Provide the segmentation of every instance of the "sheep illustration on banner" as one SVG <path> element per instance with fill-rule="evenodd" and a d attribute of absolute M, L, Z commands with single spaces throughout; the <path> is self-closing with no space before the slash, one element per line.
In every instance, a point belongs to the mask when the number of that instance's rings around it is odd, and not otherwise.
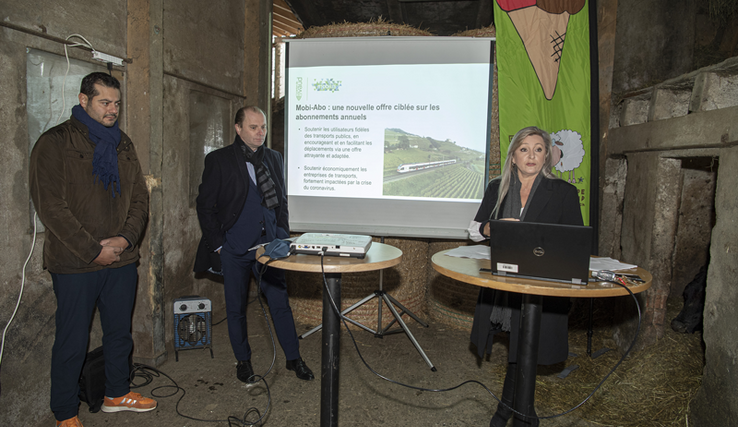
<path fill-rule="evenodd" d="M 559 172 L 559 177 L 566 180 L 571 183 L 577 183 L 574 170 L 580 166 L 584 158 L 585 154 L 581 137 L 577 132 L 570 130 L 563 130 L 551 134 L 554 145 L 560 150 L 561 154 L 559 160 L 555 165 L 554 169 Z M 564 172 L 569 172 L 568 177 L 564 178 Z"/>

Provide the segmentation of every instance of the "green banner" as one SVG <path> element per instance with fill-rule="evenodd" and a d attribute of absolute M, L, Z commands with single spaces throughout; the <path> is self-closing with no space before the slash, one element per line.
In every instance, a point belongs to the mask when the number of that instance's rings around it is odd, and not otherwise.
<path fill-rule="evenodd" d="M 552 1 L 559 10 L 545 10 L 528 0 L 496 0 L 495 5 L 496 46 L 497 56 L 501 165 L 504 163 L 510 141 L 516 132 L 525 127 L 536 126 L 548 131 L 563 154 L 553 171 L 555 175 L 575 185 L 579 191 L 582 214 L 585 225 L 589 224 L 590 175 L 591 171 L 590 149 L 591 139 L 590 58 L 588 4 L 581 0 L 569 1 L 574 5 L 564 5 Z"/>

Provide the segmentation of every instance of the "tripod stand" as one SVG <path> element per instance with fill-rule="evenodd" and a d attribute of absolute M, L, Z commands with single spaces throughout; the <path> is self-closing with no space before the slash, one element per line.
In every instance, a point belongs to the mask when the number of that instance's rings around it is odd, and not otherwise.
<path fill-rule="evenodd" d="M 429 325 L 423 321 L 394 298 L 383 290 L 383 271 L 379 270 L 379 289 L 347 308 L 341 312 L 341 317 L 353 324 L 373 334 L 377 338 L 382 338 L 387 335 L 404 332 L 408 337 L 433 372 L 435 372 L 436 368 L 429 359 L 405 323 L 402 319 L 402 314 L 407 314 L 420 324 L 427 328 Z M 346 315 L 374 298 L 377 298 L 378 310 L 378 321 L 376 331 L 367 326 L 355 320 L 346 317 Z M 382 308 L 384 302 L 394 318 L 383 330 L 382 326 Z M 319 325 L 298 337 L 302 339 L 320 330 L 323 325 Z M 389 330 L 396 322 L 399 324 L 400 328 Z M 384 243 L 384 238 L 381 238 L 381 242 Z M 401 311 L 397 312 L 397 306 Z"/>

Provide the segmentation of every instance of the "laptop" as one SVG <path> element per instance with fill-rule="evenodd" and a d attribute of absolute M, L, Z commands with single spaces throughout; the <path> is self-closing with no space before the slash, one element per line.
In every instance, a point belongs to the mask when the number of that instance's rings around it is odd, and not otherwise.
<path fill-rule="evenodd" d="M 518 277 L 586 285 L 589 277 L 589 262 L 592 246 L 593 231 L 591 227 L 527 222 L 492 220 L 490 224 L 490 240 L 491 272 L 496 275 Z"/>

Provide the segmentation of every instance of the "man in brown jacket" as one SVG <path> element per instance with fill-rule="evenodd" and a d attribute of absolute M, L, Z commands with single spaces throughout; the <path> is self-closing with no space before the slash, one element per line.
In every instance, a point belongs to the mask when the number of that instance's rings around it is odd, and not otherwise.
<path fill-rule="evenodd" d="M 131 320 L 137 280 L 138 241 L 144 231 L 148 215 L 148 192 L 134 146 L 129 137 L 119 130 L 117 121 L 120 103 L 120 82 L 106 73 L 92 73 L 82 80 L 78 106 L 72 108 L 72 117 L 67 121 L 45 132 L 36 143 L 31 154 L 29 182 L 32 200 L 40 218 L 46 229 L 44 247 L 44 267 L 50 271 L 57 301 L 55 342 L 52 351 L 51 382 L 51 408 L 57 420 L 57 426 L 72 427 L 82 426 L 78 418 L 79 390 L 78 382 L 87 351 L 90 324 L 95 307 L 99 309 L 102 328 L 106 378 L 105 397 L 102 407 L 103 412 L 132 411 L 141 412 L 155 409 L 157 402 L 129 390 L 129 357 L 132 351 Z"/>

